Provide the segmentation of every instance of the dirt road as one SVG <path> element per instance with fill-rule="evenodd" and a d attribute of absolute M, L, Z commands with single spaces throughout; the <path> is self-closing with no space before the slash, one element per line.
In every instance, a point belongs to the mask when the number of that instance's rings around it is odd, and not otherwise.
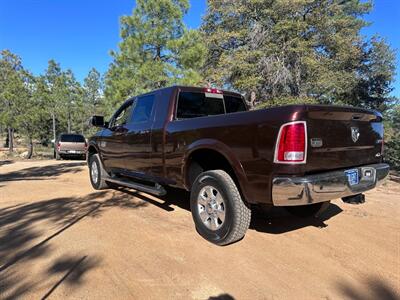
<path fill-rule="evenodd" d="M 57 299 L 209 299 L 400 299 L 400 183 L 389 182 L 375 191 L 367 193 L 367 203 L 360 205 L 351 205 L 335 200 L 320 220 L 304 220 L 293 218 L 279 209 L 255 216 L 246 237 L 238 243 L 225 247 L 215 246 L 205 241 L 196 232 L 190 215 L 187 194 L 175 190 L 163 199 L 130 190 L 93 191 L 89 183 L 87 169 L 83 161 L 41 161 L 23 162 L 1 161 L 0 166 L 0 298 Z"/>

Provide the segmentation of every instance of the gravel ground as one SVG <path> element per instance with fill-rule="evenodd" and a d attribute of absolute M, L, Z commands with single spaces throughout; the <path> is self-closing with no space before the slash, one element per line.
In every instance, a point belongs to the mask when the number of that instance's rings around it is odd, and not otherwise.
<path fill-rule="evenodd" d="M 366 194 L 366 203 L 359 205 L 346 204 L 338 200 L 333 201 L 327 212 L 319 219 L 298 219 L 290 216 L 280 209 L 253 216 L 251 227 L 242 241 L 226 247 L 219 247 L 205 241 L 196 233 L 190 214 L 187 194 L 173 189 L 164 199 L 127 189 L 96 191 L 91 188 L 85 161 L 49 161 L 0 161 L 0 298 L 53 299 L 313 299 L 400 299 L 400 184 L 392 181 Z"/>

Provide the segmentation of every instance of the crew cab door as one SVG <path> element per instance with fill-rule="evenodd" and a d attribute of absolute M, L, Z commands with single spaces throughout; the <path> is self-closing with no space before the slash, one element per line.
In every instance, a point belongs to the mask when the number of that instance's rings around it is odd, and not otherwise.
<path fill-rule="evenodd" d="M 121 168 L 124 158 L 128 154 L 128 149 L 125 144 L 125 137 L 129 130 L 128 128 L 128 124 L 131 117 L 133 105 L 134 105 L 134 98 L 124 103 L 116 112 L 111 119 L 109 123 L 108 128 L 104 129 L 99 144 L 101 151 L 104 165 L 107 170 L 110 171 Z"/>
<path fill-rule="evenodd" d="M 155 94 L 147 94 L 136 98 L 130 120 L 127 126 L 128 130 L 124 137 L 124 145 L 127 150 L 126 156 L 121 164 L 124 169 L 123 174 L 129 176 L 140 177 L 147 180 L 151 173 L 152 164 L 151 157 L 152 148 L 151 147 L 151 140 L 152 128 L 154 120 L 154 112 Z"/>
<path fill-rule="evenodd" d="M 125 176 L 144 177 L 144 180 L 150 174 L 152 165 L 151 160 L 151 131 L 154 115 L 153 111 L 154 101 L 154 94 L 148 94 L 134 99 L 131 104 L 131 108 L 127 107 L 126 121 L 122 125 L 117 122 L 110 124 L 110 130 L 103 135 L 103 139 L 107 144 L 104 152 L 104 163 L 106 168 L 114 173 Z M 117 112 L 114 119 L 118 120 L 119 116 Z"/>

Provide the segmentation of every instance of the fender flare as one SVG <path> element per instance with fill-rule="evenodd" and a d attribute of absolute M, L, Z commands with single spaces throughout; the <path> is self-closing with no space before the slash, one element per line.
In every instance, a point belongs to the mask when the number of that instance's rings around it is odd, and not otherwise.
<path fill-rule="evenodd" d="M 212 150 L 218 153 L 226 159 L 232 168 L 238 181 L 240 189 L 242 192 L 246 200 L 248 199 L 248 192 L 246 188 L 248 180 L 242 165 L 238 158 L 229 146 L 217 140 L 213 139 L 200 139 L 187 146 L 182 162 L 182 166 L 181 170 L 183 179 L 184 187 L 189 191 L 189 185 L 187 181 L 187 171 L 190 155 L 197 150 L 205 149 L 206 150 Z"/>
<path fill-rule="evenodd" d="M 102 164 L 103 164 L 103 160 L 102 158 L 101 151 L 100 151 L 98 146 L 97 143 L 93 142 L 94 141 L 89 141 L 88 147 L 87 150 L 87 163 L 89 160 L 89 150 L 90 148 L 94 148 L 96 152 L 97 153 L 98 153 Z"/>

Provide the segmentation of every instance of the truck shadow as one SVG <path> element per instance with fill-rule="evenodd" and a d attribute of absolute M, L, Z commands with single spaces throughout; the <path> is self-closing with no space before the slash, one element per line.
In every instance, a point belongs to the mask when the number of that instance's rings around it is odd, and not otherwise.
<path fill-rule="evenodd" d="M 331 203 L 327 209 L 319 217 L 315 217 L 301 218 L 290 215 L 283 207 L 273 207 L 269 212 L 265 213 L 257 211 L 252 215 L 252 220 L 249 228 L 261 232 L 273 234 L 280 234 L 300 229 L 305 227 L 312 226 L 319 228 L 324 228 L 328 226 L 325 222 L 331 218 L 339 214 L 343 211 L 340 207 L 335 204 Z"/>
<path fill-rule="evenodd" d="M 276 207 L 267 212 L 263 212 L 259 210 L 253 210 L 252 219 L 250 226 L 250 230 L 274 234 L 279 234 L 300 229 L 305 227 L 312 226 L 320 228 L 326 227 L 325 221 L 341 213 L 342 209 L 338 206 L 331 203 L 327 210 L 317 218 L 300 218 L 290 215 L 284 208 Z M 167 187 L 167 195 L 159 197 L 152 196 L 126 188 L 120 187 L 115 187 L 116 190 L 138 198 L 169 212 L 174 211 L 174 207 L 178 207 L 187 211 L 190 212 L 190 193 L 184 190 L 175 188 Z"/>
<path fill-rule="evenodd" d="M 147 202 L 148 203 L 170 212 L 175 210 L 174 207 L 175 206 L 190 212 L 190 193 L 184 190 L 176 188 L 166 187 L 167 194 L 163 196 L 153 196 L 146 194 L 138 192 L 134 190 L 122 187 L 114 187 L 115 189 L 124 193 L 135 197 Z"/>

